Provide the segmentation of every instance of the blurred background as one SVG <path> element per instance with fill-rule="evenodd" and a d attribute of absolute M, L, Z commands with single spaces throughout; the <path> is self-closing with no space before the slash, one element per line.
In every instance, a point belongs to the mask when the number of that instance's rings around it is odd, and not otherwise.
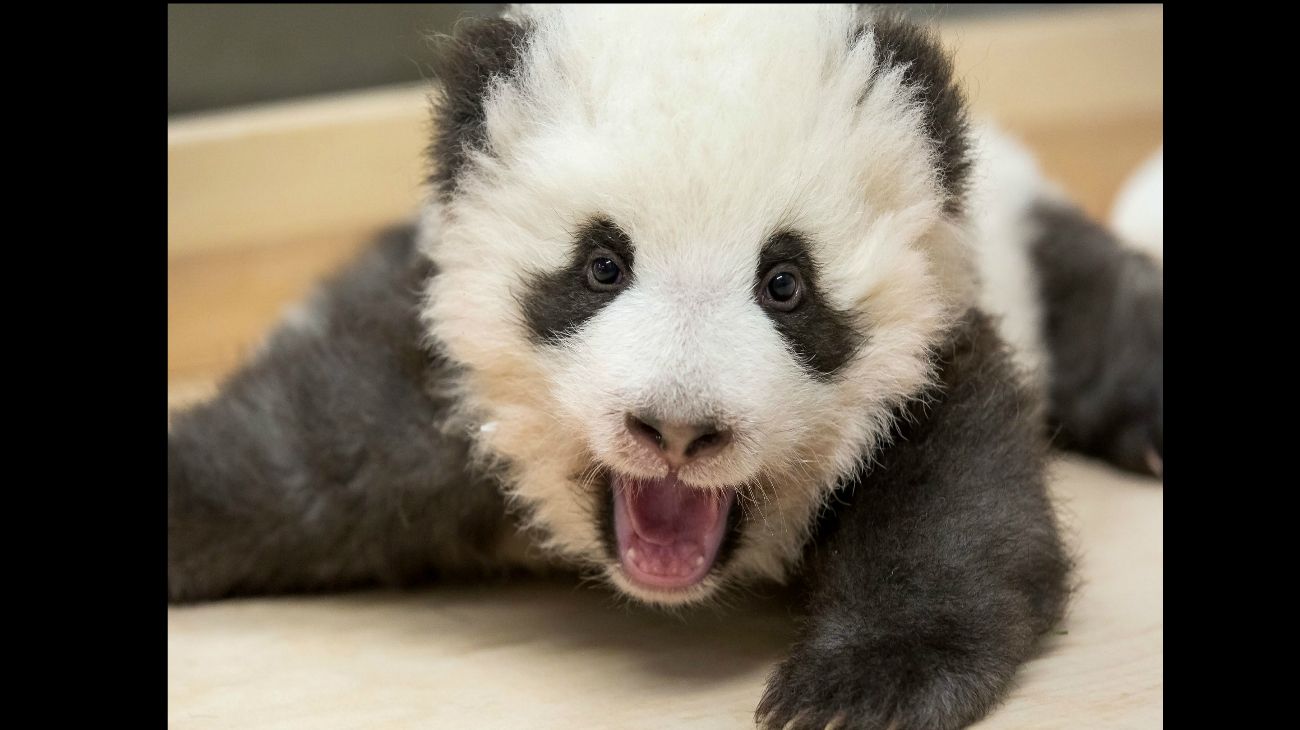
<path fill-rule="evenodd" d="M 428 109 L 430 33 L 448 31 L 459 17 L 497 13 L 499 4 L 398 5 L 196 5 L 168 7 L 168 383 L 173 405 L 210 393 L 214 382 L 243 361 L 289 304 L 301 298 L 315 281 L 353 255 L 379 229 L 415 215 L 428 171 L 424 155 L 432 124 Z M 1091 216 L 1110 219 L 1121 186 L 1161 145 L 1163 122 L 1163 10 L 1159 5 L 925 4 L 895 7 L 938 28 L 977 116 L 991 117 L 1032 147 L 1045 169 Z"/>
<path fill-rule="evenodd" d="M 186 4 L 168 6 L 168 115 L 173 115 L 324 93 L 419 81 L 428 77 L 426 34 L 447 31 L 459 16 L 496 14 L 504 4 Z M 1029 13 L 1058 12 L 1087 5 L 1015 4 L 915 4 L 890 6 L 915 17 L 938 22 Z"/>

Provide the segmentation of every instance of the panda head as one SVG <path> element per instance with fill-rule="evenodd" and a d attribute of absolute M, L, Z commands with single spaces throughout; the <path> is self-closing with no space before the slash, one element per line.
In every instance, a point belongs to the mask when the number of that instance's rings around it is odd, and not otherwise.
<path fill-rule="evenodd" d="M 965 114 L 947 60 L 927 34 L 896 19 L 874 17 L 850 7 L 553 7 L 515 9 L 507 17 L 463 23 L 441 46 L 435 102 L 434 195 L 424 220 L 426 249 L 436 266 L 423 313 L 432 340 L 457 368 L 458 423 L 473 434 L 478 456 L 504 480 L 515 506 L 550 549 L 603 575 L 625 593 L 651 603 L 678 604 L 702 600 L 727 586 L 762 578 L 781 580 L 798 560 L 814 521 L 839 481 L 861 466 L 888 436 L 897 407 L 928 384 L 934 345 L 971 293 L 961 235 L 961 200 L 967 163 Z"/>

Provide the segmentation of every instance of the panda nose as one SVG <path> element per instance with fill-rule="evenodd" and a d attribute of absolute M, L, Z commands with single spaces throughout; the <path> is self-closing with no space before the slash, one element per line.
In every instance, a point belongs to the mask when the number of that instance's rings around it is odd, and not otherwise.
<path fill-rule="evenodd" d="M 671 468 L 675 469 L 693 461 L 715 454 L 724 448 L 731 441 L 731 433 L 710 423 L 690 424 L 659 420 L 647 417 L 627 414 L 626 425 L 633 438 L 661 455 Z"/>

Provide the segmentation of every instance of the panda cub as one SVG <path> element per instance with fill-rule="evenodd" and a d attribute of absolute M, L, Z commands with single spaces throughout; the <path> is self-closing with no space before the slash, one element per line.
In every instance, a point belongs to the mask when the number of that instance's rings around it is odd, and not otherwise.
<path fill-rule="evenodd" d="M 682 608 L 761 581 L 798 586 L 806 613 L 798 643 L 771 675 L 755 720 L 768 727 L 955 728 L 977 721 L 1004 695 L 1015 672 L 1064 611 L 1070 568 L 1043 482 L 1049 439 L 1131 469 L 1162 470 L 1162 273 L 1152 261 L 1128 250 L 1039 180 L 1033 163 L 1009 141 L 970 125 L 947 57 L 931 35 L 897 18 L 849 6 L 515 7 L 499 18 L 462 22 L 438 50 L 430 201 L 416 226 L 392 231 L 330 281 L 207 403 L 175 415 L 169 428 L 168 591 L 171 601 L 423 581 L 433 576 L 566 566 L 607 581 L 616 591 L 645 603 Z"/>

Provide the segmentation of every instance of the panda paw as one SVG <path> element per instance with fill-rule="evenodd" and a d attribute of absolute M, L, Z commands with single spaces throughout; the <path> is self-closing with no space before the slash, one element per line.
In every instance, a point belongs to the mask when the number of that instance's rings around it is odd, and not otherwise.
<path fill-rule="evenodd" d="M 987 713 L 1008 681 L 1000 672 L 982 673 L 977 668 L 983 663 L 958 649 L 944 649 L 921 641 L 880 641 L 867 646 L 814 649 L 811 643 L 802 645 L 772 673 L 754 716 L 759 727 L 771 729 L 956 730 L 977 721 Z"/>

